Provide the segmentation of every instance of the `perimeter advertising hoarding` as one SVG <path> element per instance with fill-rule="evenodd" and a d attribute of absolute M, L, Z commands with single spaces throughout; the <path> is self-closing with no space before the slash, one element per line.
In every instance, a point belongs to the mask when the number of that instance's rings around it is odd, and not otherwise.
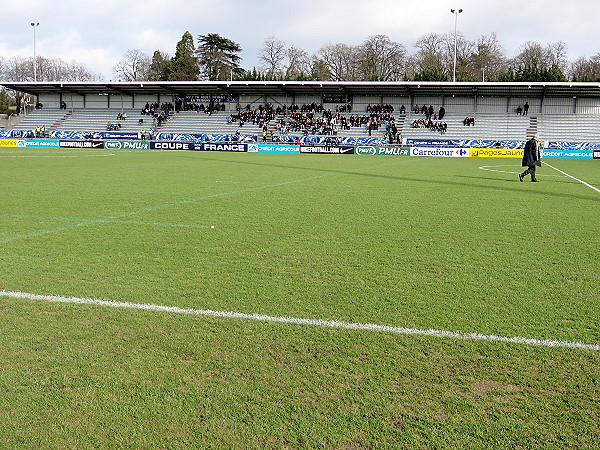
<path fill-rule="evenodd" d="M 300 146 L 298 145 L 268 144 L 258 144 L 255 151 L 253 147 L 251 149 L 250 146 L 248 152 L 257 151 L 261 153 L 300 153 Z"/>
<path fill-rule="evenodd" d="M 60 141 L 60 148 L 83 148 L 104 149 L 104 141 L 95 141 Z"/>
<path fill-rule="evenodd" d="M 15 139 L 0 139 L 0 147 L 17 147 L 17 140 Z"/>
<path fill-rule="evenodd" d="M 544 149 L 542 152 L 542 158 L 551 158 L 574 159 L 594 159 L 594 151 L 590 150 L 576 150 L 554 149 Z"/>
<path fill-rule="evenodd" d="M 150 142 L 144 141 L 105 141 L 105 149 L 118 150 L 122 150 L 134 149 L 136 150 L 143 149 L 145 150 L 150 149 Z"/>
<path fill-rule="evenodd" d="M 411 147 L 410 156 L 440 157 L 469 157 L 469 149 L 461 148 L 451 148 L 417 147 Z"/>
<path fill-rule="evenodd" d="M 513 158 L 522 158 L 524 150 L 522 149 L 491 148 L 470 148 L 470 157 L 490 157 Z"/>
<path fill-rule="evenodd" d="M 201 151 L 215 151 L 238 152 L 244 152 L 248 151 L 248 144 L 240 143 L 204 143 L 200 144 L 196 143 L 197 144 L 193 144 L 193 149 Z"/>
<path fill-rule="evenodd" d="M 23 147 L 27 148 L 36 147 L 60 147 L 60 141 L 56 140 L 18 140 L 17 143 L 18 147 Z"/>
<path fill-rule="evenodd" d="M 194 150 L 194 143 L 190 142 L 181 142 L 167 141 L 163 142 L 159 141 L 150 142 L 150 149 L 165 150 Z"/>
<path fill-rule="evenodd" d="M 354 154 L 354 146 L 337 146 L 301 145 L 300 148 L 300 153 L 305 153 L 328 154 Z"/>
<path fill-rule="evenodd" d="M 410 147 L 390 146 L 356 146 L 355 149 L 355 153 L 359 155 L 385 155 L 406 156 L 410 156 Z"/>
<path fill-rule="evenodd" d="M 594 158 L 596 159 L 600 159 L 600 150 L 595 150 L 594 153 Z"/>

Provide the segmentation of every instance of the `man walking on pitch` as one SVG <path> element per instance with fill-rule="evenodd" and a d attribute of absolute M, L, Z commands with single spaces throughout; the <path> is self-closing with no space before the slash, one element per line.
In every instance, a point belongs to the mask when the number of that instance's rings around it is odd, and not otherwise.
<path fill-rule="evenodd" d="M 535 176 L 536 166 L 541 166 L 541 161 L 539 145 L 539 137 L 537 134 L 529 140 L 527 142 L 524 149 L 524 155 L 522 161 L 522 166 L 526 166 L 529 168 L 527 170 L 519 174 L 519 179 L 522 183 L 524 177 L 528 174 L 531 174 L 531 182 L 538 182 Z"/>

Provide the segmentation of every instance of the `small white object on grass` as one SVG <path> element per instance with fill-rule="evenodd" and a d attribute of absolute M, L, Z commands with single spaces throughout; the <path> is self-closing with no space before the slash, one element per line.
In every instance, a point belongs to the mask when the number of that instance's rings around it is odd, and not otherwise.
<path fill-rule="evenodd" d="M 214 229 L 216 227 L 213 225 L 212 224 L 210 228 Z"/>

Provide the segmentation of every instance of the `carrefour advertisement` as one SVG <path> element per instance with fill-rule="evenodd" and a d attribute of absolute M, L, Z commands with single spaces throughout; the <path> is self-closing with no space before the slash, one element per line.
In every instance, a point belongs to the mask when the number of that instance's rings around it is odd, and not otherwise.
<path fill-rule="evenodd" d="M 357 146 L 355 149 L 355 153 L 359 155 L 385 155 L 406 156 L 410 156 L 410 147 L 390 146 Z"/>
<path fill-rule="evenodd" d="M 418 147 L 411 147 L 410 152 L 410 156 L 438 157 L 469 157 L 469 149 L 461 148 L 452 148 Z"/>
<path fill-rule="evenodd" d="M 491 157 L 514 158 L 523 158 L 523 149 L 492 148 L 471 148 L 470 151 L 470 157 Z"/>
<path fill-rule="evenodd" d="M 594 159 L 594 151 L 590 149 L 591 150 L 576 150 L 554 149 L 544 149 L 542 152 L 542 158 L 551 158 L 574 159 Z"/>

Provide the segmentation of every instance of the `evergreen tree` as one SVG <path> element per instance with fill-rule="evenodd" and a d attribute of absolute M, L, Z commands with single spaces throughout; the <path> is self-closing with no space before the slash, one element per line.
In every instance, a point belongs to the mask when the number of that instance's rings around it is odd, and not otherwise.
<path fill-rule="evenodd" d="M 195 49 L 192 35 L 187 30 L 183 35 L 181 40 L 177 43 L 175 56 L 171 59 L 171 63 L 168 72 L 168 80 L 173 81 L 194 81 L 198 80 L 199 72 L 198 61 L 195 55 Z"/>
<path fill-rule="evenodd" d="M 203 71 L 203 76 L 209 80 L 224 80 L 233 79 L 234 76 L 243 76 L 244 71 L 239 65 L 242 58 L 238 55 L 243 49 L 236 43 L 215 33 L 198 36 L 199 46 L 196 53 Z"/>

